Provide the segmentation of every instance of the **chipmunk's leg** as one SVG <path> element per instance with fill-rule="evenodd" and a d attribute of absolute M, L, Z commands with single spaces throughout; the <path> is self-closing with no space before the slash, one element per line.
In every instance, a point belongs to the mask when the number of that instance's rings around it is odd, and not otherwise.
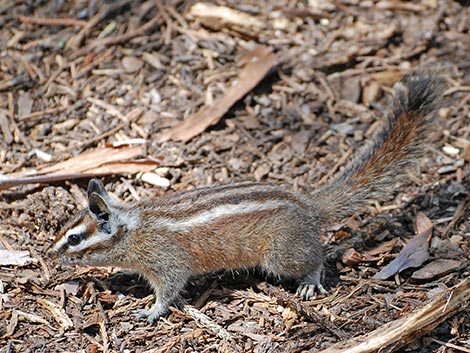
<path fill-rule="evenodd" d="M 180 280 L 165 278 L 164 280 L 154 281 L 149 281 L 151 284 L 154 291 L 155 297 L 155 302 L 150 309 L 141 309 L 137 310 L 137 316 L 140 318 L 146 318 L 152 324 L 156 322 L 160 316 L 167 314 L 169 306 L 178 298 L 180 292 L 183 288 L 185 284 L 185 280 Z"/>
<path fill-rule="evenodd" d="M 296 294 L 306 300 L 316 296 L 317 292 L 321 294 L 329 294 L 324 288 L 321 283 L 321 278 L 324 269 L 322 265 L 313 270 L 307 275 L 303 278 L 296 292 Z"/>

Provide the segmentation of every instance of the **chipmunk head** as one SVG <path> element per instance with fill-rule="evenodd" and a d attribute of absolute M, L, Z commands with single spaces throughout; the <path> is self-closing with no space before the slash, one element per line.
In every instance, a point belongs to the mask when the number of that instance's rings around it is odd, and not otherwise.
<path fill-rule="evenodd" d="M 88 194 L 88 208 L 80 212 L 78 216 L 65 225 L 59 233 L 47 253 L 49 257 L 54 258 L 62 257 L 65 262 L 89 264 L 92 265 L 108 265 L 110 257 L 116 244 L 121 241 L 128 222 L 121 222 L 124 211 L 121 206 L 108 195 L 103 185 L 100 181 L 94 179 L 89 182 L 87 194 Z"/>

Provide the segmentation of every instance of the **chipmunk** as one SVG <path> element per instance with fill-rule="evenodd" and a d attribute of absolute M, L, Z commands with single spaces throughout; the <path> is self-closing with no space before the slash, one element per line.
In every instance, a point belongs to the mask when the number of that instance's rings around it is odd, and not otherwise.
<path fill-rule="evenodd" d="M 324 256 L 320 236 L 321 229 L 327 224 L 355 214 L 371 201 L 384 199 L 396 181 L 421 156 L 423 143 L 427 140 L 434 113 L 439 106 L 444 84 L 434 74 L 418 73 L 406 75 L 396 89 L 392 107 L 384 124 L 369 144 L 363 148 L 329 184 L 310 195 L 295 192 L 261 182 L 245 182 L 200 188 L 166 197 L 145 199 L 131 204 L 125 204 L 109 196 L 102 183 L 94 178 L 88 185 L 88 207 L 62 229 L 47 254 L 54 258 L 61 257 L 72 263 L 97 266 L 116 266 L 134 270 L 147 279 L 155 293 L 155 304 L 148 310 L 140 311 L 152 323 L 168 310 L 169 305 L 176 299 L 190 277 L 223 269 L 259 268 L 272 275 L 300 280 L 297 293 L 307 300 L 318 293 L 327 293 L 321 284 Z"/>

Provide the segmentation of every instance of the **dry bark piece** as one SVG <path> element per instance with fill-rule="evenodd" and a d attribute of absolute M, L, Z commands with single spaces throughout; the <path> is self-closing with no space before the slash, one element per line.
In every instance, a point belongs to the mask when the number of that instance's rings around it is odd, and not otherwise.
<path fill-rule="evenodd" d="M 195 321 L 197 325 L 210 331 L 220 338 L 227 341 L 232 339 L 232 335 L 224 328 L 216 323 L 209 317 L 194 307 L 190 305 L 183 305 L 183 312 L 192 317 Z"/>
<path fill-rule="evenodd" d="M 12 335 L 13 335 L 14 332 L 18 323 L 18 314 L 17 310 L 13 309 L 12 312 L 11 318 L 9 324 L 7 325 L 5 334 L 2 336 L 0 336 L 0 338 L 4 337 L 8 337 Z"/>
<path fill-rule="evenodd" d="M 462 157 L 466 162 L 470 161 L 470 141 L 462 139 L 460 140 L 463 146 L 463 150 Z"/>
<path fill-rule="evenodd" d="M 398 243 L 398 239 L 396 238 L 389 241 L 381 243 L 380 245 L 366 252 L 369 256 L 373 256 L 386 253 L 390 253 L 396 245 Z"/>
<path fill-rule="evenodd" d="M 47 320 L 46 320 L 38 315 L 24 312 L 23 311 L 17 310 L 17 313 L 19 317 L 19 319 L 23 319 L 32 323 L 37 323 L 45 325 L 52 329 L 54 329 Z"/>
<path fill-rule="evenodd" d="M 218 31 L 223 29 L 227 29 L 250 37 L 257 37 L 265 27 L 265 23 L 250 15 L 244 12 L 227 7 L 204 3 L 197 3 L 189 9 L 186 15 L 187 18 L 191 20 L 197 20 L 205 26 Z"/>
<path fill-rule="evenodd" d="M 403 248 L 395 259 L 374 276 L 374 278 L 384 280 L 409 268 L 418 267 L 424 263 L 429 257 L 429 242 L 431 238 L 433 225 L 431 221 L 422 213 L 418 213 L 416 220 L 417 235 L 409 241 L 407 245 Z"/>
<path fill-rule="evenodd" d="M 66 294 L 73 295 L 77 295 L 79 289 L 79 285 L 78 281 L 68 281 L 70 282 L 59 284 L 61 285 L 57 285 L 54 289 L 58 291 L 63 290 Z"/>
<path fill-rule="evenodd" d="M 30 251 L 20 251 L 14 250 L 0 249 L 0 266 L 23 266 L 27 265 L 31 263 L 37 263 L 38 260 L 30 257 Z"/>
<path fill-rule="evenodd" d="M 3 139 L 7 145 L 12 143 L 14 139 L 11 130 L 10 126 L 10 122 L 8 118 L 8 111 L 4 109 L 0 109 L 0 129 L 2 133 L 3 137 Z"/>
<path fill-rule="evenodd" d="M 324 353 L 364 353 L 381 352 L 385 353 L 393 352 L 431 331 L 442 322 L 468 307 L 468 303 L 470 299 L 470 280 L 466 279 L 459 284 L 439 294 L 428 303 L 407 316 L 391 322 L 365 335 L 353 338 L 347 341 L 341 342 L 332 346 L 320 352 Z"/>
<path fill-rule="evenodd" d="M 18 98 L 17 105 L 18 116 L 21 117 L 28 115 L 31 113 L 33 105 L 33 99 L 32 99 L 30 94 L 28 93 L 22 92 L 19 96 Z"/>
<path fill-rule="evenodd" d="M 48 300 L 41 298 L 36 298 L 37 302 L 50 312 L 52 316 L 60 326 L 59 329 L 60 332 L 63 332 L 73 327 L 73 323 L 66 313 L 65 310 L 58 305 Z"/>
<path fill-rule="evenodd" d="M 373 257 L 367 254 L 362 254 L 358 252 L 353 248 L 348 248 L 344 253 L 342 257 L 342 261 L 345 265 L 353 267 L 358 265 L 362 263 L 373 262 L 375 262 L 381 260 L 381 257 Z"/>
<path fill-rule="evenodd" d="M 462 261 L 449 259 L 439 259 L 432 262 L 417 271 L 415 271 L 411 277 L 412 279 L 421 281 L 426 280 L 431 280 L 435 278 L 439 278 L 445 275 L 459 270 L 463 263 Z"/>
<path fill-rule="evenodd" d="M 470 202 L 470 196 L 469 196 L 460 203 L 455 211 L 451 221 L 446 228 L 443 235 L 445 237 L 447 237 L 449 233 L 459 221 L 465 214 L 465 212 L 467 209 Z"/>
<path fill-rule="evenodd" d="M 160 141 L 165 141 L 170 139 L 178 141 L 187 141 L 204 131 L 210 126 L 217 123 L 230 107 L 243 97 L 259 83 L 271 69 L 277 60 L 277 55 L 273 53 L 271 47 L 264 46 L 260 46 L 255 49 L 247 53 L 240 61 L 246 63 L 244 67 L 239 73 L 231 88 L 220 98 L 214 102 L 211 106 L 204 107 L 199 111 L 187 119 L 181 124 L 171 129 L 160 137 Z"/>

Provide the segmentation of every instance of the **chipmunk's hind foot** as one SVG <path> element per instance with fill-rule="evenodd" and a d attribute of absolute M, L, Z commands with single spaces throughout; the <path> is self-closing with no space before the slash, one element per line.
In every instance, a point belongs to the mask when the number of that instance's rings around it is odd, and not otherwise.
<path fill-rule="evenodd" d="M 323 267 L 317 269 L 310 274 L 305 277 L 300 284 L 296 292 L 296 294 L 305 300 L 308 300 L 312 298 L 316 297 L 317 294 L 323 294 L 325 295 L 329 293 L 325 289 L 321 283 L 321 276 L 323 271 Z"/>

